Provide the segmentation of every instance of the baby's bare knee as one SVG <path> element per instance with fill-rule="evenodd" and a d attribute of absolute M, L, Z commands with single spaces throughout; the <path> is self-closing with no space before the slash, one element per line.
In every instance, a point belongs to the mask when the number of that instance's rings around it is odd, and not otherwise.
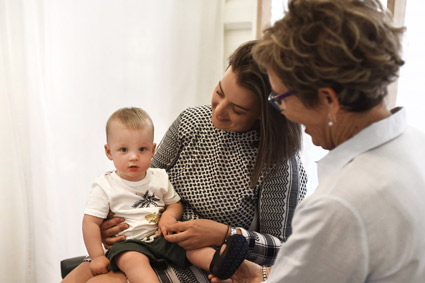
<path fill-rule="evenodd" d="M 141 253 L 132 251 L 128 251 L 119 255 L 116 259 L 116 263 L 121 270 L 125 270 L 127 268 L 125 267 L 137 266 L 147 264 L 149 264 L 149 260 L 147 256 Z"/>

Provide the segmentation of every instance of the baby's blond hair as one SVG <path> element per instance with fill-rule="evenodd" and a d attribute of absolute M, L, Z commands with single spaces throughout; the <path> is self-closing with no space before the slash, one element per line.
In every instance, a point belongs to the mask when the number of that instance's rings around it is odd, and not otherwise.
<path fill-rule="evenodd" d="M 140 108 L 132 107 L 128 107 L 119 109 L 112 114 L 107 121 L 106 126 L 106 134 L 107 140 L 109 135 L 109 129 L 111 122 L 115 120 L 119 120 L 124 126 L 130 129 L 140 129 L 148 126 L 152 127 L 152 134 L 154 131 L 154 126 L 152 121 L 149 115 L 145 111 Z"/>

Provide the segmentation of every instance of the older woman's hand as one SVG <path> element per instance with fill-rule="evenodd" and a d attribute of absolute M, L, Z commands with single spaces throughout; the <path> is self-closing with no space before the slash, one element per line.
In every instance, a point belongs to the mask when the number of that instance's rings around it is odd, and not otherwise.
<path fill-rule="evenodd" d="M 222 245 L 227 234 L 228 226 L 211 220 L 201 219 L 196 219 L 183 222 L 178 222 L 174 224 L 167 227 L 167 230 L 169 234 L 165 236 L 166 240 L 171 242 L 175 242 L 186 250 L 197 249 L 204 247 L 216 245 Z"/>
<path fill-rule="evenodd" d="M 121 232 L 125 230 L 129 227 L 127 223 L 124 223 L 125 219 L 121 217 L 113 217 L 114 213 L 110 212 L 108 215 L 108 218 L 104 220 L 100 227 L 101 233 L 102 242 L 104 246 L 106 249 L 110 249 L 114 243 L 120 242 L 125 240 L 126 238 L 124 235 L 116 236 L 119 232 Z"/>
<path fill-rule="evenodd" d="M 261 265 L 257 265 L 257 264 L 247 260 L 244 260 L 244 261 L 235 273 L 231 278 L 226 280 L 222 280 L 215 276 L 211 274 L 208 276 L 212 283 L 258 283 L 263 282 L 262 269 Z"/>

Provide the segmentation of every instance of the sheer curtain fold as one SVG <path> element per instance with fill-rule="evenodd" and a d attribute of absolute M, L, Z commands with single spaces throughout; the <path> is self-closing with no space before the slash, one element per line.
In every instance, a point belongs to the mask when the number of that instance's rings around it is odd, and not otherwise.
<path fill-rule="evenodd" d="M 1 32 L 0 67 L 2 76 L 1 87 L 1 117 L 3 133 L 0 146 L 7 152 L 1 160 L 2 171 L 1 186 L 1 213 L 5 216 L 4 231 L 2 235 L 1 251 L 7 256 L 2 256 L 1 270 L 2 282 L 32 282 L 37 276 L 33 263 L 37 261 L 38 251 L 36 228 L 33 218 L 46 219 L 46 197 L 46 186 L 41 183 L 45 180 L 43 173 L 36 169 L 46 166 L 47 159 L 39 153 L 46 152 L 45 130 L 41 115 L 34 112 L 43 113 L 43 73 L 41 48 L 43 39 L 41 30 L 42 24 L 40 15 L 34 7 L 38 4 L 33 1 L 2 1 L 0 34 Z M 51 227 L 46 227 L 43 231 L 46 235 L 50 234 Z M 49 250 L 48 245 L 44 250 Z"/>
<path fill-rule="evenodd" d="M 64 258 L 85 254 L 81 231 L 81 222 L 85 202 L 92 180 L 104 171 L 113 169 L 112 164 L 103 154 L 104 128 L 107 117 L 116 109 L 126 106 L 138 106 L 144 108 L 152 117 L 156 127 L 155 139 L 158 143 L 168 127 L 184 108 L 208 103 L 214 86 L 222 74 L 223 38 L 222 15 L 223 1 L 175 0 L 158 1 L 66 0 L 62 1 L 44 0 L 0 0 L 0 123 L 3 134 L 0 143 L 5 153 L 1 159 L 0 210 L 3 216 L 0 273 L 0 282 L 60 282 L 59 261 Z"/>

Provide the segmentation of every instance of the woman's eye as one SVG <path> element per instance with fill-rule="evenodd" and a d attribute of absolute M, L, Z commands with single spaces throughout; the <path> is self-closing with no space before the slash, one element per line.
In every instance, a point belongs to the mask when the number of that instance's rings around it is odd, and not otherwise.
<path fill-rule="evenodd" d="M 217 89 L 216 94 L 221 97 L 224 95 L 218 90 Z"/>
<path fill-rule="evenodd" d="M 121 147 L 120 152 L 122 152 L 124 153 L 128 151 L 127 148 L 122 148 Z"/>
<path fill-rule="evenodd" d="M 233 107 L 232 110 L 236 115 L 242 115 L 246 113 L 245 111 L 238 110 L 240 109 L 236 107 Z"/>

